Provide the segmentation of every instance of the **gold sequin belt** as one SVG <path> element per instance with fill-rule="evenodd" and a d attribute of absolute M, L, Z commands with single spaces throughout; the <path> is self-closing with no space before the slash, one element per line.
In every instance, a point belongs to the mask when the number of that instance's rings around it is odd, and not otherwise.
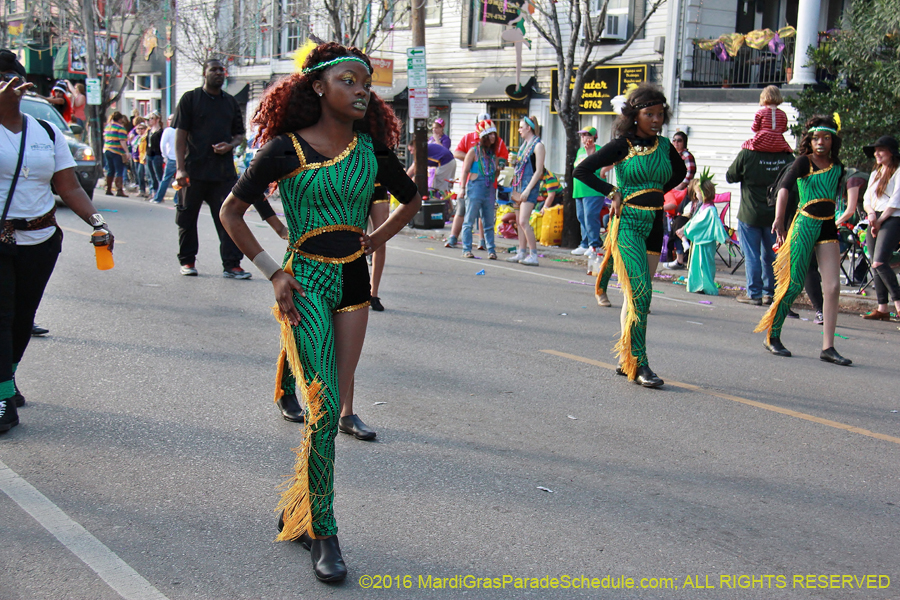
<path fill-rule="evenodd" d="M 359 241 L 359 237 L 365 232 L 362 228 L 350 225 L 339 224 L 320 227 L 307 232 L 291 245 L 290 249 L 299 256 L 322 263 L 343 264 L 351 262 L 363 255 L 364 251 Z"/>

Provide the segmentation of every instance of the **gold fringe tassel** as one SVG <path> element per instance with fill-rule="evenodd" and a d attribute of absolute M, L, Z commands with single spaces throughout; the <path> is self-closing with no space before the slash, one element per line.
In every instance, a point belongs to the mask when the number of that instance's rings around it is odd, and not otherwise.
<path fill-rule="evenodd" d="M 617 238 L 618 226 L 620 219 L 616 218 L 614 222 L 610 225 L 608 234 L 604 244 L 604 257 L 600 266 L 595 285 L 595 297 L 599 296 L 608 290 L 601 288 L 601 278 L 607 267 L 609 260 L 612 260 L 611 254 L 612 248 L 610 244 L 610 239 Z"/>
<path fill-rule="evenodd" d="M 788 290 L 791 280 L 791 245 L 793 229 L 799 219 L 795 218 L 786 235 L 785 241 L 777 253 L 774 268 L 774 274 L 776 281 L 775 295 L 772 303 L 754 330 L 756 332 L 767 331 L 767 342 L 770 342 L 771 330 L 777 310 Z"/>
<path fill-rule="evenodd" d="M 323 384 L 317 377 L 307 386 L 292 328 L 287 318 L 276 305 L 272 307 L 273 314 L 281 326 L 281 349 L 279 356 L 275 397 L 276 401 L 283 396 L 282 379 L 285 361 L 289 365 L 307 408 L 301 445 L 293 449 L 296 454 L 294 474 L 278 487 L 283 490 L 275 512 L 283 511 L 283 527 L 275 541 L 289 541 L 298 539 L 305 531 L 311 538 L 316 539 L 316 535 L 312 527 L 312 522 L 309 486 L 309 458 L 313 426 L 322 418 L 323 392 Z M 286 273 L 293 275 L 291 256 L 284 268 Z"/>
<path fill-rule="evenodd" d="M 618 279 L 623 294 L 627 300 L 627 310 L 624 328 L 619 339 L 613 350 L 617 355 L 618 360 L 631 382 L 636 379 L 637 359 L 631 354 L 631 329 L 636 321 L 636 312 L 634 303 L 633 292 L 628 274 L 618 248 L 619 226 L 621 218 L 617 218 L 615 224 L 610 229 L 607 239 L 608 248 L 607 253 L 607 258 L 613 261 L 613 267 Z"/>

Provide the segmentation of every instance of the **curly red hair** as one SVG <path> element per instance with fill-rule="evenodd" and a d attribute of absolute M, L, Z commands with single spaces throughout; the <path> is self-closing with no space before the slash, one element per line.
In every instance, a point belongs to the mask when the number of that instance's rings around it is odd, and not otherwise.
<path fill-rule="evenodd" d="M 313 82 L 322 79 L 327 68 L 306 74 L 295 73 L 281 79 L 267 89 L 251 122 L 259 127 L 258 145 L 262 145 L 279 135 L 311 127 L 321 116 L 320 99 L 311 86 Z M 397 146 L 400 135 L 400 125 L 393 109 L 372 91 L 365 116 L 354 123 L 354 130 L 366 133 L 390 148 Z M 364 61 L 372 72 L 372 67 L 368 57 L 356 47 L 346 47 L 333 42 L 320 45 L 310 52 L 305 61 L 304 68 L 344 56 L 355 56 Z"/>

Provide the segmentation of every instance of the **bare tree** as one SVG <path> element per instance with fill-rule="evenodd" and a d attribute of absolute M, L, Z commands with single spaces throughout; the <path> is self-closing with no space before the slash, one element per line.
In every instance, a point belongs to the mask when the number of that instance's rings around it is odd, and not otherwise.
<path fill-rule="evenodd" d="M 324 11 L 331 26 L 333 40 L 346 45 L 359 47 L 368 53 L 376 49 L 388 38 L 385 34 L 396 23 L 409 19 L 412 0 L 386 0 L 382 2 L 373 2 L 369 0 L 324 0 Z"/>
<path fill-rule="evenodd" d="M 602 0 L 598 17 L 592 7 L 592 0 L 526 0 L 536 9 L 533 15 L 523 11 L 537 32 L 549 43 L 556 53 L 558 69 L 558 99 L 555 107 L 566 133 L 566 162 L 565 179 L 568 191 L 573 187 L 573 165 L 579 144 L 580 114 L 580 101 L 584 87 L 585 75 L 595 68 L 623 55 L 639 36 L 648 21 L 666 0 L 648 0 L 648 7 L 643 19 L 635 24 L 630 35 L 616 51 L 601 57 L 595 57 L 606 25 L 609 0 Z M 574 246 L 580 241 L 579 226 L 577 221 L 574 200 L 569 192 L 564 201 L 564 215 L 563 246 Z M 570 27 L 565 36 L 560 25 L 560 18 L 563 14 Z M 569 88 L 574 79 L 574 86 Z"/>

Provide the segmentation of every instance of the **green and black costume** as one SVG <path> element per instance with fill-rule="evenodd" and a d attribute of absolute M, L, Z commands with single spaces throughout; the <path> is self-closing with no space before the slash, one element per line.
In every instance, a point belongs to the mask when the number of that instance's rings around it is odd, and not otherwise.
<path fill-rule="evenodd" d="M 806 154 L 797 158 L 781 179 L 781 189 L 789 188 L 796 182 L 799 195 L 798 209 L 782 246 L 778 251 L 775 263 L 776 288 L 773 302 L 754 331 L 767 331 L 767 343 L 773 338 L 780 338 L 784 321 L 793 303 L 802 290 L 815 246 L 819 244 L 839 242 L 835 218 L 836 201 L 841 197 L 843 167 L 839 164 L 834 164 L 819 171 Z"/>
<path fill-rule="evenodd" d="M 576 178 L 609 197 L 615 188 L 594 174 L 604 166 L 615 165 L 616 182 L 623 201 L 620 217 L 611 220 L 605 244 L 605 254 L 598 278 L 598 294 L 602 283 L 604 292 L 613 268 L 616 273 L 627 303 L 625 328 L 615 348 L 623 370 L 632 381 L 636 378 L 637 368 L 648 365 L 646 350 L 646 323 L 652 296 L 652 274 L 648 270 L 647 254 L 660 254 L 663 240 L 663 214 L 664 194 L 682 182 L 687 172 L 683 160 L 667 138 L 658 136 L 647 139 L 627 135 L 614 140 L 581 162 L 574 172 Z"/>
<path fill-rule="evenodd" d="M 333 159 L 318 154 L 306 141 L 294 134 L 281 135 L 262 147 L 232 193 L 248 204 L 263 195 L 270 184 L 277 181 L 290 234 L 290 244 L 284 257 L 283 270 L 296 278 L 306 292 L 304 297 L 294 292 L 294 303 L 301 316 L 300 324 L 292 328 L 279 310 L 273 309 L 282 325 L 282 348 L 278 363 L 276 401 L 299 385 L 308 410 L 302 445 L 297 449 L 296 473 L 283 493 L 278 509 L 284 509 L 284 526 L 278 540 L 296 539 L 304 532 L 315 538 L 338 533 L 333 511 L 334 452 L 340 408 L 333 322 L 334 314 L 367 308 L 371 299 L 368 268 L 359 239 L 364 232 L 377 181 L 404 205 L 413 199 L 417 192 L 415 184 L 407 177 L 398 159 L 387 147 L 360 132 L 342 153 Z"/>

